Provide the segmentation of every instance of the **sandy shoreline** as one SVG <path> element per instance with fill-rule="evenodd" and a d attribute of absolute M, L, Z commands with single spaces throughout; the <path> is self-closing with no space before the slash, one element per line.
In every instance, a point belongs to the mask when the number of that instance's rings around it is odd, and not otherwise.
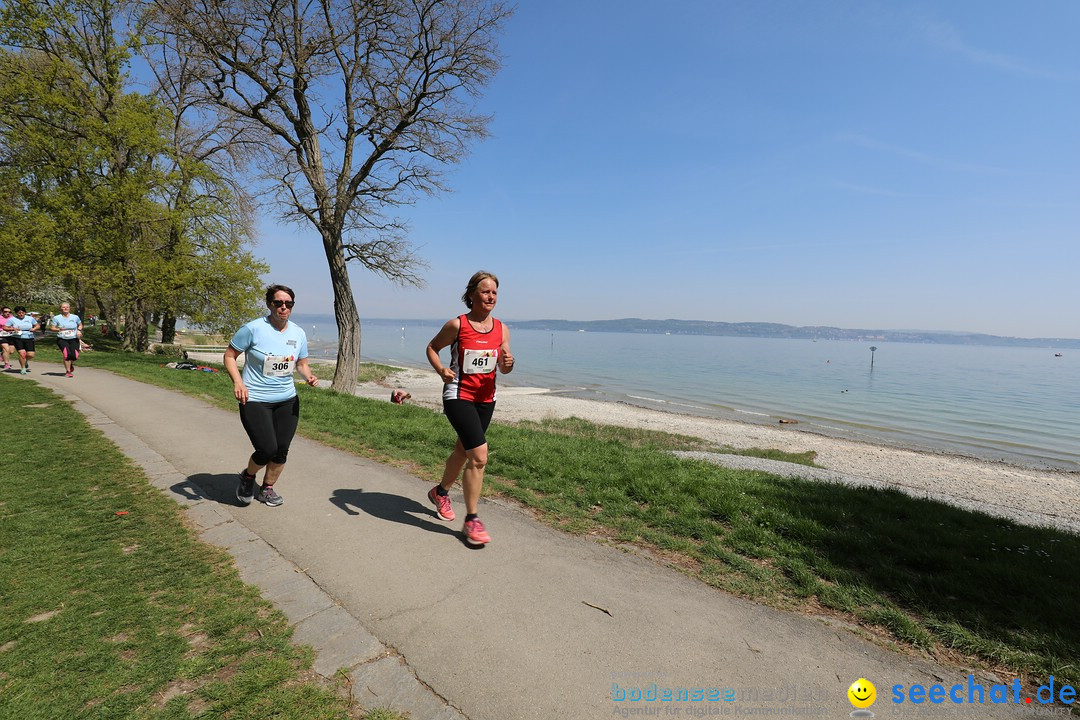
<path fill-rule="evenodd" d="M 818 480 L 894 487 L 914 496 L 934 498 L 1028 524 L 1053 526 L 1080 534 L 1080 477 L 1075 473 L 1031 469 L 948 454 L 904 449 L 824 436 L 799 430 L 797 426 L 777 427 L 658 411 L 621 404 L 560 396 L 542 388 L 504 386 L 499 388 L 495 423 L 577 417 L 597 423 L 670 432 L 702 438 L 710 442 L 740 448 L 773 448 L 793 452 L 816 451 L 816 462 L 831 472 L 810 473 Z M 403 388 L 413 395 L 409 402 L 441 412 L 441 380 L 432 372 L 404 368 L 384 385 L 369 383 L 357 387 L 356 395 L 388 400 L 392 388 Z M 788 466 L 793 474 L 801 474 L 798 466 Z"/>

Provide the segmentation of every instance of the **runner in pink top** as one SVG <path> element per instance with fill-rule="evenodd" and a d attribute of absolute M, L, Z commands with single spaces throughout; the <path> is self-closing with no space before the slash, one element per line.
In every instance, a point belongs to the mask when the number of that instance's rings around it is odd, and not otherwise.
<path fill-rule="evenodd" d="M 0 355 L 2 355 L 3 370 L 7 370 L 11 369 L 10 360 L 11 355 L 15 350 L 13 338 L 15 334 L 14 330 L 8 327 L 9 323 L 13 317 L 11 308 L 8 306 L 3 306 L 0 310 Z"/>

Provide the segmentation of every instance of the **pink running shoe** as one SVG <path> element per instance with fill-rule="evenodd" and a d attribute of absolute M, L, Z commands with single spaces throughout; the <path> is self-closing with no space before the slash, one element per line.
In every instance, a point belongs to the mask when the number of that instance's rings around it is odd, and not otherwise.
<path fill-rule="evenodd" d="M 440 495 L 437 492 L 438 485 L 431 489 L 427 495 L 428 499 L 436 508 L 439 517 L 445 520 L 450 521 L 454 520 L 456 516 L 451 507 L 451 503 L 449 497 Z"/>
<path fill-rule="evenodd" d="M 485 529 L 483 524 L 478 518 L 464 522 L 463 531 L 466 541 L 473 545 L 483 545 L 490 542 L 491 538 Z"/>
<path fill-rule="evenodd" d="M 68 378 L 69 378 L 73 377 L 73 373 L 69 372 L 66 372 L 65 376 Z"/>

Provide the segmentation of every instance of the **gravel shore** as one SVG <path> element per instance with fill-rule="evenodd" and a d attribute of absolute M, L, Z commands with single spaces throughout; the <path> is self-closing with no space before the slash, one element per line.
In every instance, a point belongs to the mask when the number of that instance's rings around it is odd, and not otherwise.
<path fill-rule="evenodd" d="M 916 497 L 930 498 L 1031 525 L 1050 526 L 1080 534 L 1080 477 L 1075 473 L 1032 469 L 942 453 L 903 449 L 824 436 L 799 430 L 797 425 L 770 426 L 662 412 L 622 404 L 563 397 L 541 388 L 504 386 L 499 388 L 495 423 L 577 417 L 600 424 L 649 429 L 698 437 L 713 443 L 739 448 L 773 448 L 791 452 L 816 451 L 816 462 L 826 470 L 739 456 L 704 453 L 702 458 L 728 466 L 764 470 L 781 475 L 796 475 L 819 481 L 895 488 Z M 408 402 L 441 411 L 441 382 L 434 372 L 405 369 L 381 385 L 371 383 L 359 386 L 356 395 L 389 400 L 391 389 L 402 388 L 413 396 Z"/>

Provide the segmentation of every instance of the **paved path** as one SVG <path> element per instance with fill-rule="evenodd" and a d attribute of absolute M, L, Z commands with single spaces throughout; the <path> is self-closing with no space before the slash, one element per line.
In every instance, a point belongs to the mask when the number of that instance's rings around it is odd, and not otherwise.
<path fill-rule="evenodd" d="M 686 717 L 704 713 L 845 716 L 853 710 L 845 694 L 852 681 L 865 676 L 878 686 L 877 714 L 904 717 L 889 700 L 891 685 L 967 683 L 966 673 L 882 649 L 840 625 L 770 609 L 728 596 L 632 552 L 550 530 L 508 504 L 484 500 L 482 515 L 495 541 L 476 551 L 461 543 L 458 524 L 440 523 L 424 496 L 429 486 L 412 475 L 297 437 L 279 488 L 286 501 L 282 507 L 240 506 L 234 499 L 235 474 L 251 451 L 236 415 L 185 396 L 81 366 L 73 379 L 64 378 L 60 366 L 34 362 L 31 379 L 62 392 L 98 428 L 145 468 L 152 482 L 183 505 L 204 540 L 229 549 L 242 575 L 281 609 L 296 627 L 296 640 L 317 648 L 316 671 L 328 676 L 345 667 L 358 700 L 365 707 L 387 706 L 409 711 L 413 720 L 461 718 L 492 720 L 607 717 L 628 710 Z M 650 689 L 657 687 L 733 689 L 734 702 L 633 702 L 634 688 Z M 970 710 L 982 717 L 1016 716 L 1017 705 L 908 706 L 910 714 Z M 976 672 L 976 681 L 989 687 L 995 680 Z"/>

